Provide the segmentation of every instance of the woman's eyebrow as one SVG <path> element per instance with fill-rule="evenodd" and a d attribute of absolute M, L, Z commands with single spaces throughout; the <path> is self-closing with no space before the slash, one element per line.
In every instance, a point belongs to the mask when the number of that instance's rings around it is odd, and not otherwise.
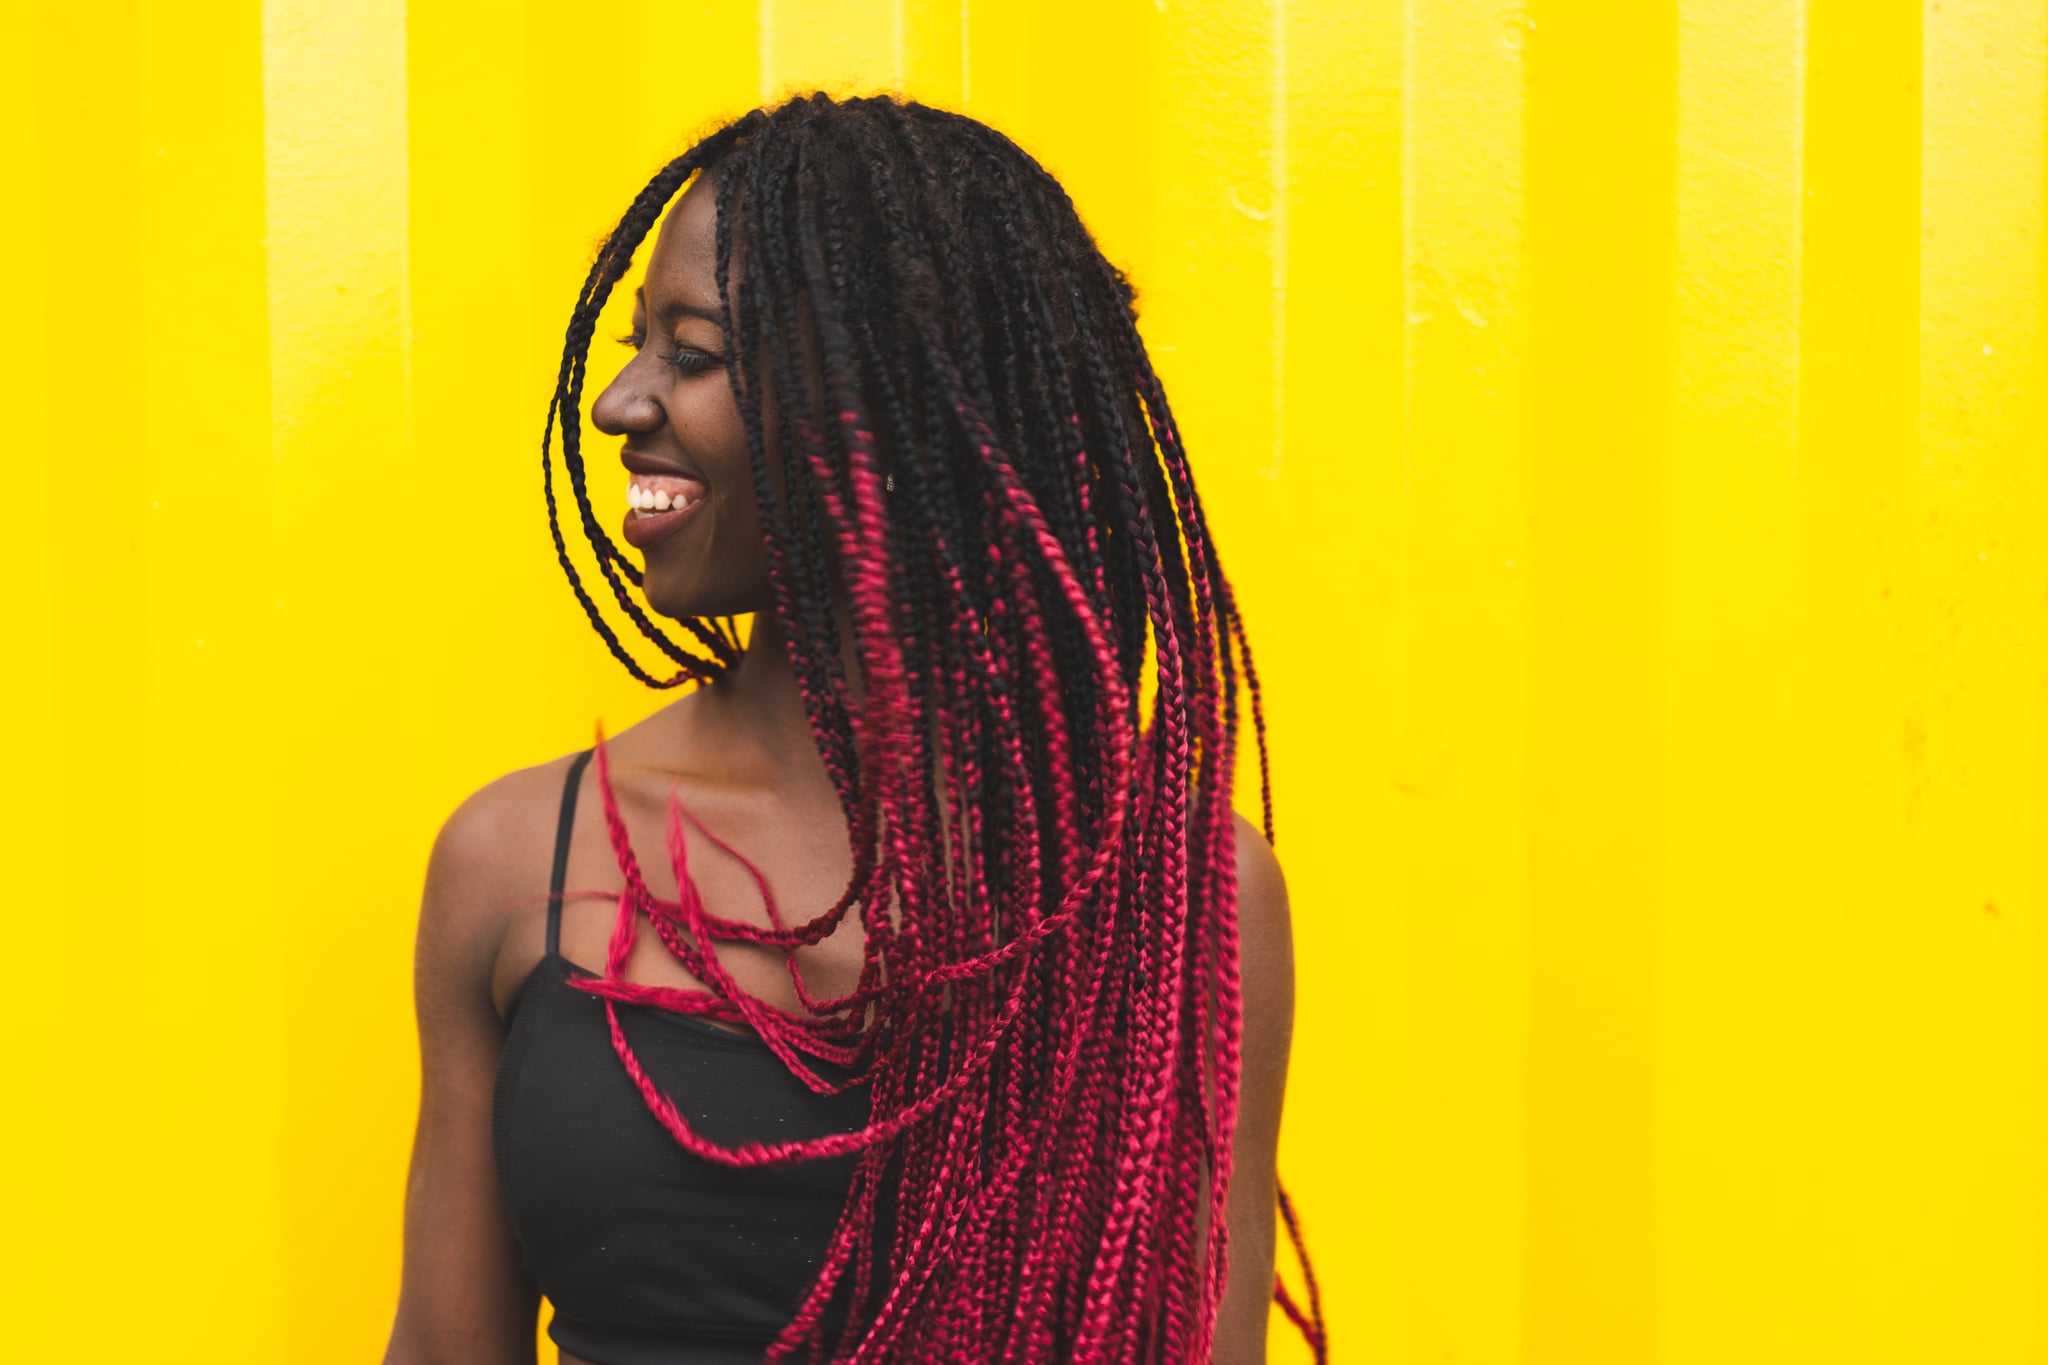
<path fill-rule="evenodd" d="M 665 318 L 678 314 L 695 317 L 723 328 L 724 320 L 722 313 L 678 301 L 669 301 L 661 305 L 656 311 L 657 318 Z M 635 294 L 636 301 L 644 310 L 646 306 L 644 287 L 636 287 Z"/>

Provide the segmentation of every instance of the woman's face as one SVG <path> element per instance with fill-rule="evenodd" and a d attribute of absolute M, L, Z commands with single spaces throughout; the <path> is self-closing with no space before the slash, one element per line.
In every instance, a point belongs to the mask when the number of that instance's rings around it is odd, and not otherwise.
<path fill-rule="evenodd" d="M 624 438 L 621 459 L 632 475 L 623 536 L 644 555 L 644 592 L 652 609 L 668 617 L 735 615 L 772 609 L 773 598 L 743 424 L 726 371 L 727 346 L 715 276 L 715 182 L 701 174 L 664 217 L 636 297 L 632 325 L 637 351 L 592 405 L 592 421 L 601 432 Z"/>

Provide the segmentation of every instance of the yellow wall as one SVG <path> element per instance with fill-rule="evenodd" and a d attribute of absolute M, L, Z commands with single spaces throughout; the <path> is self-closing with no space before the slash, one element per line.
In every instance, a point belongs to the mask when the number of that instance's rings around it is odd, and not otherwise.
<path fill-rule="evenodd" d="M 1147 334 L 1178 407 L 1268 681 L 1280 838 L 1297 912 L 1301 1008 L 1283 1159 L 1318 1253 L 1340 1362 L 1584 1365 L 2048 1361 L 2043 1123 L 2044 565 L 2042 262 L 2045 7 L 2037 0 L 1498 0 L 810 0 L 191 4 L 7 0 L 0 23 L 0 388 L 7 735 L 4 1296 L 8 1359 L 359 1362 L 375 1358 L 390 1320 L 414 1082 L 408 948 L 426 846 L 466 791 L 659 704 L 621 675 L 582 622 L 548 552 L 534 452 L 562 326 L 593 243 L 651 169 L 705 123 L 800 83 L 904 88 L 990 119 L 1047 160 L 1142 290 Z"/>

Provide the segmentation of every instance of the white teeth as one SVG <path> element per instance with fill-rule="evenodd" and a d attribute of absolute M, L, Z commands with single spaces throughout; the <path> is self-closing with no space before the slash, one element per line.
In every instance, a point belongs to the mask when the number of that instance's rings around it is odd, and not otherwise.
<path fill-rule="evenodd" d="M 665 490 L 651 490 L 635 482 L 628 485 L 627 496 L 629 507 L 637 511 L 650 512 L 683 509 L 693 505 L 693 500 L 680 493 L 672 494 Z"/>

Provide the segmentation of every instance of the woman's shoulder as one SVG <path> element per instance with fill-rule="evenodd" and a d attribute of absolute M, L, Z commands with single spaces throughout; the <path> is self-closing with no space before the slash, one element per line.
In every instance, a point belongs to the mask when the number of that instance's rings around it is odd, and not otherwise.
<path fill-rule="evenodd" d="M 1275 852 L 1260 827 L 1241 812 L 1233 811 L 1235 858 L 1240 903 L 1251 902 L 1255 907 L 1254 912 L 1267 919 L 1277 918 L 1284 923 L 1288 915 L 1287 894 L 1283 870 Z"/>
<path fill-rule="evenodd" d="M 436 841 L 435 858 L 470 876 L 525 884 L 520 865 L 531 861 L 544 868 L 550 852 L 567 773 L 581 750 L 507 772 L 481 786 L 461 801 L 445 820 Z"/>
<path fill-rule="evenodd" d="M 1276 1058 L 1284 1063 L 1293 1014 L 1294 966 L 1291 913 L 1287 886 L 1281 864 L 1260 826 L 1234 811 L 1238 923 L 1243 994 L 1247 1021 L 1259 1021 L 1251 1038 L 1269 1066 Z"/>
<path fill-rule="evenodd" d="M 573 752 L 505 773 L 480 786 L 460 802 L 442 823 L 428 860 L 417 941 L 421 964 L 484 984 L 493 996 L 501 949 L 522 915 L 531 916 L 545 896 L 564 781 L 577 754 Z"/>

